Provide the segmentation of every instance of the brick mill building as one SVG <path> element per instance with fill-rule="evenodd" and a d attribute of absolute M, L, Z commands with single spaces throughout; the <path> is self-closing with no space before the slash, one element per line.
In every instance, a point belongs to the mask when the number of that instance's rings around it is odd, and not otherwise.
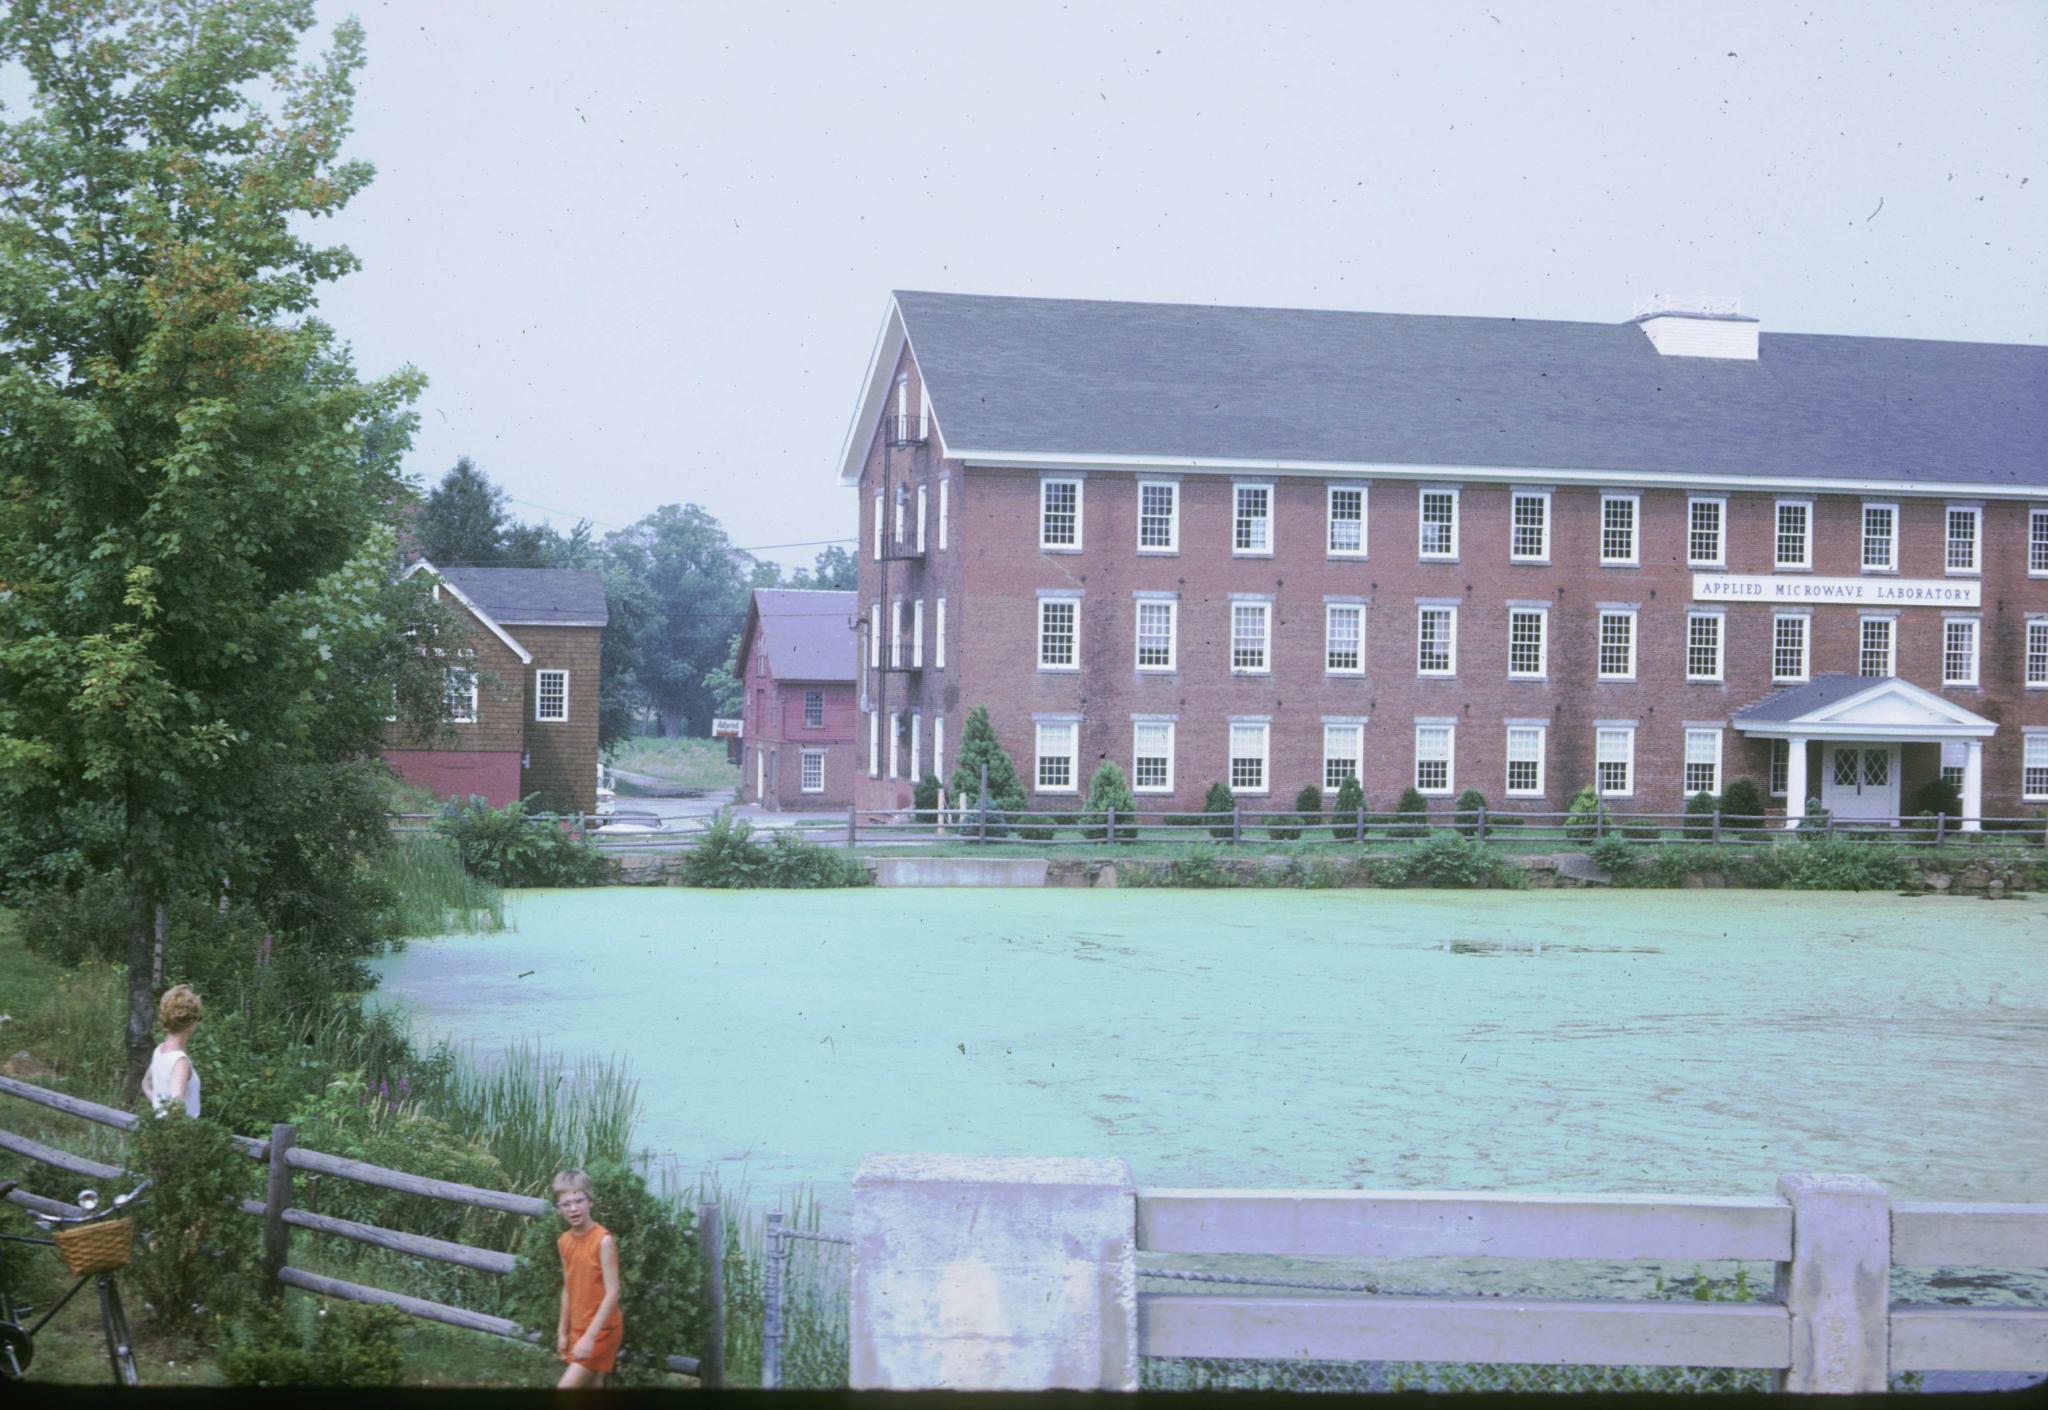
<path fill-rule="evenodd" d="M 855 698 L 857 593 L 841 591 L 754 589 L 736 663 L 743 690 L 740 800 L 776 810 L 844 809 L 853 799 L 858 718 Z"/>
<path fill-rule="evenodd" d="M 1890 817 L 1938 770 L 1958 783 L 1967 817 L 2017 815 L 2048 801 L 2048 348 L 1767 332 L 1733 311 L 1658 307 L 1620 324 L 908 294 L 892 297 L 838 473 L 859 494 L 864 806 L 900 806 L 917 774 L 945 771 L 967 709 L 984 704 L 1039 807 L 1071 807 L 1099 758 L 1119 763 L 1145 806 L 1190 809 L 1221 778 L 1251 807 L 1285 808 L 1304 783 L 1333 790 L 1354 771 L 1375 810 L 1412 785 L 1437 800 L 1477 787 L 1494 806 L 1554 812 L 1590 783 L 1619 811 L 1676 812 L 1687 795 L 1753 777 L 1792 818 L 1815 796 L 1840 817 Z"/>
<path fill-rule="evenodd" d="M 447 800 L 481 795 L 497 808 L 534 794 L 543 809 L 585 813 L 594 810 L 599 753 L 599 691 L 602 637 L 608 617 L 602 576 L 594 571 L 514 568 L 438 568 L 422 559 L 406 571 L 432 575 L 436 599 L 455 602 L 472 620 L 472 654 L 448 666 L 453 738 L 427 748 L 395 731 L 383 755 L 395 773 Z"/>

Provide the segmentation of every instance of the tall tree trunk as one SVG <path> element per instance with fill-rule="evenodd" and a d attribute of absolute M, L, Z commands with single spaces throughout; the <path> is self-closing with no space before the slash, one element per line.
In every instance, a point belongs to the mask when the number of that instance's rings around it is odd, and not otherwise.
<path fill-rule="evenodd" d="M 160 993 L 164 986 L 164 964 L 169 932 L 169 913 L 167 903 L 158 900 L 154 908 L 154 927 L 152 963 L 152 991 Z"/>
<path fill-rule="evenodd" d="M 127 975 L 126 1068 L 123 1086 L 124 1099 L 131 1104 L 139 1097 L 142 1076 L 148 1066 L 153 1046 L 153 1009 L 156 992 L 152 980 L 155 949 L 152 919 L 153 908 L 148 897 L 138 891 L 132 894 L 126 952 Z"/>

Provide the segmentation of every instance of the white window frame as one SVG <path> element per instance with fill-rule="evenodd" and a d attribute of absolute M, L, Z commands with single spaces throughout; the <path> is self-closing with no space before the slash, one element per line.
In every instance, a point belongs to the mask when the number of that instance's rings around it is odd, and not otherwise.
<path fill-rule="evenodd" d="M 1726 613 L 1719 611 L 1705 611 L 1694 609 L 1687 612 L 1685 638 L 1683 644 L 1685 680 L 1692 682 L 1719 683 L 1725 677 Z M 1693 657 L 1693 628 L 1696 621 L 1711 620 L 1714 625 L 1713 667 L 1711 673 L 1695 673 Z"/>
<path fill-rule="evenodd" d="M 912 624 L 911 628 L 912 666 L 921 670 L 924 664 L 924 601 L 921 596 L 912 600 Z"/>
<path fill-rule="evenodd" d="M 1866 500 L 1862 502 L 1860 519 L 1859 558 L 1860 572 L 1896 573 L 1898 565 L 1898 543 L 1900 520 L 1900 506 L 1894 502 Z M 1869 557 L 1872 538 L 1870 530 L 1870 517 L 1874 511 L 1887 514 L 1889 521 L 1889 532 L 1885 539 L 1886 556 L 1884 561 L 1873 563 Z"/>
<path fill-rule="evenodd" d="M 1516 488 L 1511 490 L 1509 523 L 1510 539 L 1510 559 L 1512 563 L 1547 565 L 1550 561 L 1553 492 L 1548 489 Z M 1537 504 L 1540 512 L 1540 546 L 1535 554 L 1523 553 L 1518 546 L 1518 516 L 1521 503 L 1526 500 Z"/>
<path fill-rule="evenodd" d="M 1416 722 L 1414 738 L 1414 764 L 1412 775 L 1416 791 L 1426 797 L 1452 796 L 1456 790 L 1455 755 L 1457 726 L 1451 722 Z M 1433 757 L 1425 756 L 1423 745 L 1425 733 L 1434 734 L 1441 731 L 1443 738 L 1444 783 L 1438 787 L 1424 787 L 1422 779 L 1422 767 L 1425 762 L 1439 762 Z"/>
<path fill-rule="evenodd" d="M 1418 557 L 1423 561 L 1456 561 L 1459 557 L 1460 517 L 1460 489 L 1456 486 L 1421 484 L 1418 488 L 1418 536 L 1417 545 Z M 1431 497 L 1443 497 L 1449 500 L 1448 550 L 1432 552 L 1427 547 L 1429 527 L 1428 508 Z"/>
<path fill-rule="evenodd" d="M 884 521 L 885 517 L 884 494 L 878 490 L 873 498 L 873 561 L 882 561 L 884 549 Z"/>
<path fill-rule="evenodd" d="M 946 665 L 946 597 L 940 596 L 935 599 L 934 610 L 934 669 L 944 669 Z"/>
<path fill-rule="evenodd" d="M 1041 720 L 1035 722 L 1034 738 L 1033 791 L 1043 793 L 1074 794 L 1080 791 L 1078 771 L 1080 721 L 1076 720 Z M 1064 758 L 1067 764 L 1068 781 L 1065 785 L 1044 783 L 1044 766 L 1048 761 Z M 1047 749 L 1047 731 L 1066 731 L 1066 749 L 1064 754 Z"/>
<path fill-rule="evenodd" d="M 1233 557 L 1274 557 L 1276 542 L 1276 496 L 1274 483 L 1270 481 L 1232 481 L 1232 506 L 1231 551 Z M 1263 546 L 1243 546 L 1240 541 L 1245 537 L 1243 530 L 1247 524 L 1257 522 L 1256 517 L 1248 518 L 1245 511 L 1244 496 L 1249 492 L 1258 492 L 1264 495 Z"/>
<path fill-rule="evenodd" d="M 2024 621 L 2023 656 L 2023 678 L 2027 689 L 2048 689 L 2048 615 L 2031 615 Z"/>
<path fill-rule="evenodd" d="M 945 735 L 945 717 L 942 713 L 935 716 L 933 723 L 933 772 L 944 784 L 947 778 L 943 760 Z"/>
<path fill-rule="evenodd" d="M 1423 678 L 1454 678 L 1457 674 L 1458 606 L 1453 604 L 1420 603 L 1417 612 L 1417 650 L 1415 659 L 1417 676 Z M 1447 664 L 1442 669 L 1425 669 L 1423 658 L 1424 640 L 1423 622 L 1430 613 L 1445 613 L 1445 659 Z"/>
<path fill-rule="evenodd" d="M 1769 796 L 1779 798 L 1788 797 L 1789 779 L 1789 763 L 1790 741 L 1782 738 L 1770 740 L 1770 755 L 1767 765 L 1767 791 Z"/>
<path fill-rule="evenodd" d="M 1508 646 L 1507 677 L 1512 680 L 1547 680 L 1548 605 L 1511 604 L 1508 611 Z M 1537 665 L 1533 671 L 1517 669 L 1515 655 L 1517 618 L 1533 617 L 1536 621 L 1536 639 Z"/>
<path fill-rule="evenodd" d="M 1134 601 L 1134 665 L 1138 672 L 1152 674 L 1170 674 L 1177 671 L 1177 644 L 1178 600 L 1174 596 L 1141 596 Z M 1157 609 L 1164 607 L 1166 614 L 1166 660 L 1164 664 L 1144 662 L 1144 621 L 1147 608 Z"/>
<path fill-rule="evenodd" d="M 1942 625 L 1942 637 L 1941 683 L 1944 688 L 1953 687 L 1965 688 L 1978 686 L 1981 677 L 1982 627 L 1981 617 L 1945 614 Z M 1951 650 L 1950 643 L 1951 631 L 1957 628 L 1966 628 L 1969 642 L 1968 653 L 1968 669 L 1966 675 L 1952 675 L 1950 667 Z"/>
<path fill-rule="evenodd" d="M 1685 746 L 1681 764 L 1681 794 L 1690 797 L 1703 793 L 1717 796 L 1722 792 L 1723 766 L 1723 729 L 1710 727 L 1688 727 L 1685 732 Z M 1696 739 L 1708 737 L 1712 740 L 1711 778 L 1708 786 L 1696 789 L 1690 785 L 1690 772 L 1694 765 L 1693 748 Z"/>
<path fill-rule="evenodd" d="M 1366 559 L 1369 555 L 1368 527 L 1369 511 L 1369 489 L 1364 483 L 1333 483 L 1326 486 L 1326 556 L 1350 559 Z M 1336 527 L 1339 522 L 1335 514 L 1335 500 L 1340 493 L 1358 495 L 1358 545 L 1354 548 L 1340 548 L 1335 544 Z"/>
<path fill-rule="evenodd" d="M 2048 577 L 2048 506 L 2030 507 L 2028 518 L 2027 572 L 2030 577 Z"/>
<path fill-rule="evenodd" d="M 1598 526 L 1598 560 L 1601 566 L 1641 566 L 1641 496 L 1639 492 L 1603 491 L 1601 495 Z M 1627 504 L 1628 508 L 1628 550 L 1626 555 L 1610 555 L 1608 544 L 1608 515 L 1609 505 Z"/>
<path fill-rule="evenodd" d="M 2029 802 L 2048 801 L 2048 732 L 2028 730 L 2023 735 L 2021 794 L 2023 800 Z M 2037 773 L 2040 778 L 2040 786 L 2029 789 L 2028 784 Z"/>
<path fill-rule="evenodd" d="M 1687 564 L 1693 567 L 1725 567 L 1727 560 L 1727 497 L 1723 495 L 1689 495 L 1687 503 L 1686 532 Z M 1699 506 L 1713 506 L 1715 513 L 1714 552 L 1711 557 L 1700 557 L 1695 551 L 1695 511 Z"/>
<path fill-rule="evenodd" d="M 1229 652 L 1230 675 L 1270 675 L 1272 671 L 1272 616 L 1273 602 L 1269 599 L 1254 599 L 1232 598 L 1229 602 L 1230 617 L 1227 647 Z M 1238 661 L 1238 627 L 1239 613 L 1246 610 L 1256 610 L 1260 617 L 1260 659 L 1257 665 L 1241 665 Z"/>
<path fill-rule="evenodd" d="M 566 722 L 569 718 L 570 683 L 568 670 L 550 668 L 536 671 L 535 696 L 535 722 Z M 561 692 L 559 713 L 553 714 L 544 713 L 546 697 L 546 684 L 549 677 L 559 677 Z"/>
<path fill-rule="evenodd" d="M 916 490 L 915 545 L 916 553 L 923 555 L 926 551 L 926 533 L 928 502 L 928 487 L 924 484 L 919 484 Z"/>
<path fill-rule="evenodd" d="M 1040 477 L 1039 514 L 1040 523 L 1039 540 L 1039 551 L 1043 553 L 1077 553 L 1084 550 L 1084 514 L 1085 480 L 1077 476 L 1044 475 Z M 1047 538 L 1050 493 L 1053 486 L 1071 486 L 1074 493 L 1073 518 L 1073 539 L 1071 543 L 1054 543 Z"/>
<path fill-rule="evenodd" d="M 1133 719 L 1131 767 L 1131 787 L 1134 794 L 1169 794 L 1174 791 L 1175 765 L 1176 722 L 1169 719 Z M 1142 751 L 1139 746 L 1141 734 L 1146 731 L 1163 731 L 1164 739 L 1165 781 L 1161 784 L 1140 784 L 1139 758 L 1161 757 L 1157 754 Z"/>
<path fill-rule="evenodd" d="M 1944 527 L 1943 545 L 1944 573 L 1950 576 L 1981 576 L 1983 560 L 1983 508 L 1979 505 L 1963 503 L 1950 503 L 1945 505 L 1943 521 Z M 1967 517 L 1971 522 L 1970 563 L 1958 566 L 1954 561 L 1953 521 L 1958 515 Z"/>
<path fill-rule="evenodd" d="M 1048 595 L 1038 598 L 1037 623 L 1037 646 L 1035 658 L 1038 671 L 1045 672 L 1072 673 L 1079 670 L 1080 600 L 1077 596 Z M 1053 662 L 1047 660 L 1047 621 L 1050 609 L 1056 604 L 1065 606 L 1070 614 L 1070 659 L 1064 662 Z"/>
<path fill-rule="evenodd" d="M 1812 622 L 1811 613 L 1806 611 L 1780 611 L 1773 613 L 1770 652 L 1771 678 L 1774 683 L 1802 683 L 1811 680 Z M 1800 622 L 1800 660 L 1797 674 L 1782 674 L 1779 667 L 1779 636 L 1780 624 L 1789 621 Z"/>
<path fill-rule="evenodd" d="M 821 748 L 805 748 L 800 751 L 800 770 L 799 774 L 800 792 L 813 794 L 825 792 L 825 750 Z M 816 785 L 809 782 L 814 764 L 816 773 Z"/>
<path fill-rule="evenodd" d="M 805 728 L 823 728 L 824 724 L 825 698 L 823 689 L 807 689 L 803 693 L 803 723 Z M 811 707 L 814 700 L 817 706 L 817 720 L 813 721 Z"/>
<path fill-rule="evenodd" d="M 1361 603 L 1338 603 L 1326 601 L 1325 626 L 1324 671 L 1325 675 L 1362 676 L 1365 672 L 1365 606 Z M 1355 646 L 1356 664 L 1347 666 L 1332 665 L 1335 623 L 1340 614 L 1350 614 L 1355 620 Z"/>
<path fill-rule="evenodd" d="M 1603 606 L 1598 609 L 1596 635 L 1596 679 L 1602 681 L 1635 681 L 1638 677 L 1639 615 L 1638 608 Z M 1607 625 L 1610 619 L 1627 621 L 1627 658 L 1625 671 L 1610 671 L 1607 662 Z"/>
<path fill-rule="evenodd" d="M 1799 498 L 1780 498 L 1775 501 L 1773 521 L 1773 570 L 1811 570 L 1814 559 L 1814 500 Z M 1785 535 L 1784 524 L 1785 511 L 1795 509 L 1800 512 L 1802 527 L 1800 536 L 1803 558 L 1787 559 L 1783 553 Z"/>
<path fill-rule="evenodd" d="M 899 480 L 896 485 L 896 492 L 893 498 L 893 543 L 899 550 L 905 541 L 906 529 L 906 509 L 908 498 L 907 485 Z"/>
<path fill-rule="evenodd" d="M 882 644 L 881 600 L 877 599 L 871 604 L 870 613 L 869 652 L 869 669 L 874 670 L 880 669 Z"/>
<path fill-rule="evenodd" d="M 1231 793 L 1242 796 L 1262 796 L 1270 794 L 1272 777 L 1271 760 L 1271 724 L 1265 720 L 1232 720 L 1228 722 L 1226 772 Z M 1240 759 L 1255 759 L 1259 762 L 1260 781 L 1256 785 L 1239 781 L 1237 763 Z M 1239 753 L 1240 731 L 1256 731 L 1258 749 L 1256 753 Z"/>
<path fill-rule="evenodd" d="M 1897 675 L 1898 617 L 1890 613 L 1862 613 L 1858 619 L 1857 652 L 1857 675 L 1892 677 Z M 1881 624 L 1885 627 L 1884 669 L 1875 673 L 1865 670 L 1869 650 L 1866 637 L 1869 627 Z"/>
<path fill-rule="evenodd" d="M 888 758 L 888 776 L 891 780 L 900 778 L 902 730 L 902 711 L 891 711 L 889 716 L 887 748 Z"/>
<path fill-rule="evenodd" d="M 473 666 L 449 665 L 443 667 L 443 682 L 444 698 L 449 704 L 449 723 L 458 725 L 478 723 L 480 704 L 478 673 Z M 460 680 L 464 676 L 467 680 L 466 692 L 461 688 Z"/>
<path fill-rule="evenodd" d="M 1360 721 L 1326 721 L 1323 726 L 1322 765 L 1320 777 L 1321 791 L 1326 795 L 1334 795 L 1342 789 L 1342 776 L 1334 786 L 1330 781 L 1332 763 L 1348 764 L 1350 768 L 1349 776 L 1359 779 L 1362 785 L 1364 752 L 1364 723 Z M 1332 752 L 1333 735 L 1345 741 L 1342 745 L 1343 752 Z"/>
<path fill-rule="evenodd" d="M 1547 726 L 1542 724 L 1508 722 L 1505 727 L 1503 788 L 1505 795 L 1511 797 L 1540 797 L 1544 795 L 1547 746 Z M 1530 761 L 1516 758 L 1516 737 L 1518 736 L 1535 735 L 1535 784 L 1531 787 L 1515 787 L 1514 782 L 1514 764 Z"/>
<path fill-rule="evenodd" d="M 1167 556 L 1177 554 L 1179 550 L 1180 483 L 1174 480 L 1140 479 L 1137 486 L 1136 550 L 1140 555 Z M 1147 490 L 1166 490 L 1170 506 L 1166 515 L 1166 532 L 1167 542 L 1163 545 L 1148 545 L 1144 542 L 1146 522 L 1145 498 Z"/>
<path fill-rule="evenodd" d="M 1595 724 L 1595 785 L 1597 797 L 1606 798 L 1630 798 L 1634 797 L 1636 727 L 1632 725 L 1611 724 L 1601 725 Z M 1615 789 L 1604 786 L 1603 766 L 1620 762 L 1624 772 L 1624 786 Z M 1620 737 L 1626 746 L 1623 756 L 1619 761 L 1603 757 L 1607 747 L 1615 737 Z"/>
<path fill-rule="evenodd" d="M 891 600 L 889 655 L 889 662 L 891 669 L 900 669 L 903 664 L 903 599 L 897 598 Z"/>
<path fill-rule="evenodd" d="M 922 739 L 922 712 L 914 709 L 910 713 L 909 756 L 909 767 L 907 778 L 914 783 L 921 781 Z"/>
<path fill-rule="evenodd" d="M 878 710 L 871 708 L 867 711 L 869 722 L 868 774 L 872 778 L 880 778 L 880 740 L 881 716 Z"/>
<path fill-rule="evenodd" d="M 949 549 L 949 493 L 950 477 L 941 475 L 937 481 L 938 492 L 937 549 L 943 553 Z"/>

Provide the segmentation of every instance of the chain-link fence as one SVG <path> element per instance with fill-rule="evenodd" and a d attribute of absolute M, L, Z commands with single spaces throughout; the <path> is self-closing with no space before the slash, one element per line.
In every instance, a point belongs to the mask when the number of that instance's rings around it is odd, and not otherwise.
<path fill-rule="evenodd" d="M 849 1376 L 849 1311 L 852 1239 L 839 1235 L 785 1227 L 781 1213 L 768 1215 L 765 1250 L 763 1328 L 760 1385 L 765 1389 L 831 1389 L 847 1387 Z"/>

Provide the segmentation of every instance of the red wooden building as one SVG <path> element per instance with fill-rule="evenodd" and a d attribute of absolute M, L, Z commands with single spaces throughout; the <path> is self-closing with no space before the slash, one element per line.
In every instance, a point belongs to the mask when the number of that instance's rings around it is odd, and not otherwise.
<path fill-rule="evenodd" d="M 737 665 L 744 692 L 740 800 L 777 810 L 842 808 L 852 801 L 856 764 L 856 592 L 756 589 L 750 603 Z"/>

